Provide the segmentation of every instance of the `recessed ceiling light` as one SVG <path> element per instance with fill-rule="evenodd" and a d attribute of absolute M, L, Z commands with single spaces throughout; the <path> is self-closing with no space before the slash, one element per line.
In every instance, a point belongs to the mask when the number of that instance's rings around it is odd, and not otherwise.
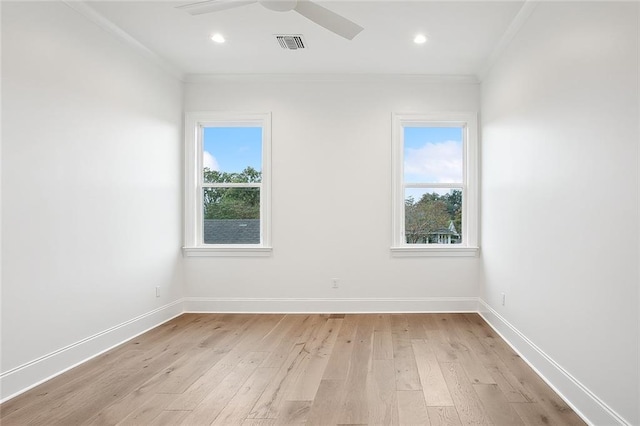
<path fill-rule="evenodd" d="M 225 38 L 220 34 L 218 33 L 216 33 L 211 36 L 211 40 L 217 43 L 223 43 L 225 42 Z"/>
<path fill-rule="evenodd" d="M 413 41 L 417 44 L 423 44 L 427 41 L 427 37 L 426 36 L 422 34 L 419 34 L 415 36 Z"/>

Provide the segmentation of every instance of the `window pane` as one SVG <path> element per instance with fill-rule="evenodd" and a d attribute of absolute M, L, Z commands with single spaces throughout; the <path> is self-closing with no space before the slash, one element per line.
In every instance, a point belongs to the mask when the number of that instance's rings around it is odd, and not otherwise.
<path fill-rule="evenodd" d="M 204 188 L 203 193 L 204 219 L 203 228 L 203 240 L 205 244 L 260 244 L 260 188 Z"/>
<path fill-rule="evenodd" d="M 405 236 L 407 244 L 458 244 L 462 242 L 462 189 L 406 188 L 405 193 Z"/>
<path fill-rule="evenodd" d="M 463 177 L 463 127 L 404 127 L 404 183 L 462 183 Z"/>
<path fill-rule="evenodd" d="M 262 127 L 205 127 L 203 133 L 203 151 L 202 155 L 204 183 L 223 182 L 260 182 L 262 169 Z"/>

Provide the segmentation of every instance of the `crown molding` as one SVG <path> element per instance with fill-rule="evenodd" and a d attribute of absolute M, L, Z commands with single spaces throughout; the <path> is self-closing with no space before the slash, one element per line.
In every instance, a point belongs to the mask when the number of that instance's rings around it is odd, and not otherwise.
<path fill-rule="evenodd" d="M 478 79 L 481 83 L 485 79 L 494 65 L 507 48 L 524 25 L 526 23 L 537 6 L 538 0 L 526 0 L 512 21 L 495 46 L 491 53 L 482 65 L 478 74 Z"/>
<path fill-rule="evenodd" d="M 73 0 L 62 0 L 60 1 L 111 35 L 123 42 L 142 56 L 149 60 L 173 77 L 181 81 L 184 81 L 184 73 L 161 57 L 103 15 L 90 6 L 85 1 Z"/>
<path fill-rule="evenodd" d="M 392 82 L 431 84 L 465 84 L 478 85 L 480 82 L 476 75 L 441 75 L 419 74 L 382 74 L 368 73 L 322 74 L 310 73 L 288 74 L 283 73 L 263 74 L 241 74 L 185 74 L 183 82 L 188 83 L 234 82 L 353 82 L 394 83 Z"/>

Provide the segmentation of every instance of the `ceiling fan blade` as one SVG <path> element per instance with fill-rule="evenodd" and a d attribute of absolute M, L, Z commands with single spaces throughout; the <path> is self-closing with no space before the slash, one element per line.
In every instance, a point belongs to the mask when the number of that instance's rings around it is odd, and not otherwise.
<path fill-rule="evenodd" d="M 363 30 L 363 27 L 317 4 L 307 0 L 299 0 L 294 10 L 306 18 L 344 38 L 351 40 Z"/>
<path fill-rule="evenodd" d="M 257 0 L 207 0 L 175 7 L 178 9 L 184 10 L 192 15 L 196 15 L 220 11 L 243 6 L 254 3 L 257 3 Z"/>

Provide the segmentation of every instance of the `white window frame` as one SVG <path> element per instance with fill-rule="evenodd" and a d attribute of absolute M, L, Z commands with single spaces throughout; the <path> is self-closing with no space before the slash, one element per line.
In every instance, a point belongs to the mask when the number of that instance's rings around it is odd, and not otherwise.
<path fill-rule="evenodd" d="M 186 256 L 270 256 L 272 251 L 271 242 L 271 113 L 196 112 L 186 112 L 185 117 L 185 240 L 183 251 Z M 203 182 L 203 131 L 204 127 L 262 127 L 262 174 L 260 183 L 208 184 Z M 259 244 L 205 244 L 203 240 L 203 188 L 220 186 L 249 187 L 260 187 L 260 230 L 261 236 Z"/>
<path fill-rule="evenodd" d="M 406 114 L 396 113 L 392 114 L 392 199 L 393 203 L 392 212 L 392 241 L 391 252 L 394 257 L 430 256 L 476 256 L 478 251 L 478 168 L 477 113 L 463 112 Z M 463 127 L 463 184 L 437 184 L 429 182 L 405 184 L 404 179 L 404 127 Z M 462 242 L 458 244 L 406 244 L 405 229 L 405 188 L 409 187 L 418 188 L 460 188 L 462 185 Z"/>

